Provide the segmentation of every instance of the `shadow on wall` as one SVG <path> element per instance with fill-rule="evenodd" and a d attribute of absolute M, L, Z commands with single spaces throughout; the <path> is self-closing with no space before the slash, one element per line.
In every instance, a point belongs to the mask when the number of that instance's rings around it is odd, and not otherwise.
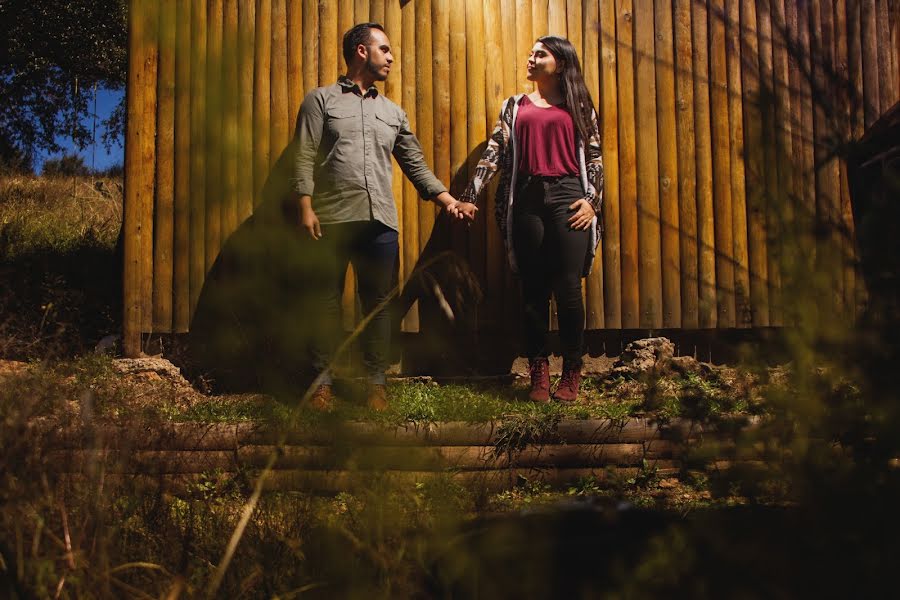
<path fill-rule="evenodd" d="M 310 293 L 318 277 L 321 247 L 297 229 L 298 218 L 290 187 L 293 162 L 293 145 L 288 146 L 278 159 L 264 185 L 261 201 L 253 215 L 230 236 L 206 278 L 190 328 L 186 368 L 192 375 L 210 378 L 217 391 L 262 391 L 284 397 L 299 396 L 315 377 L 310 370 L 309 343 L 323 325 L 318 308 Z M 442 211 L 416 265 L 414 275 L 390 307 L 394 326 L 393 363 L 402 362 L 404 371 L 444 375 L 456 375 L 481 370 L 481 362 L 498 363 L 496 353 L 478 353 L 476 328 L 481 289 L 466 260 L 452 248 L 452 229 L 458 227 Z M 414 303 L 419 302 L 421 334 L 401 336 L 399 323 Z M 511 350 L 505 360 L 506 373 L 514 357 Z M 339 364 L 346 365 L 355 361 L 341 357 Z M 454 191 L 466 182 L 453 182 Z M 394 279 L 398 282 L 399 264 Z"/>

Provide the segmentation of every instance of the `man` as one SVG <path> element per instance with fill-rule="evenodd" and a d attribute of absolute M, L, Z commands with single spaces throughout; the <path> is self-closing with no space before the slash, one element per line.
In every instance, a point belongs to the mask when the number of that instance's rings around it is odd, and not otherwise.
<path fill-rule="evenodd" d="M 363 312 L 369 314 L 390 295 L 394 267 L 398 254 L 398 218 L 392 194 L 392 154 L 423 199 L 436 201 L 455 219 L 474 219 L 475 205 L 456 201 L 428 167 L 419 143 L 410 128 L 407 116 L 400 107 L 380 94 L 373 83 L 387 79 L 393 62 L 390 44 L 381 24 L 365 23 L 353 27 L 343 36 L 343 53 L 348 71 L 335 84 L 310 91 L 301 106 L 296 135 L 295 190 L 299 196 L 301 228 L 319 247 L 321 259 L 318 271 L 316 316 L 323 324 L 323 333 L 313 340 L 313 368 L 322 376 L 312 398 L 312 406 L 326 411 L 332 404 L 332 380 L 327 368 L 340 335 L 339 322 L 341 291 L 348 262 L 354 265 Z M 388 311 L 378 311 L 362 335 L 364 363 L 368 372 L 368 403 L 374 410 L 386 409 L 385 377 L 390 339 L 390 324 Z"/>

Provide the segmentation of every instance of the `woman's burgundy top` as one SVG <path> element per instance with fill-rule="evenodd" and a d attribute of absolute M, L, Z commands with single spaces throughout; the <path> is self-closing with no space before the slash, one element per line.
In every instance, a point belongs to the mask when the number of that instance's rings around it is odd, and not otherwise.
<path fill-rule="evenodd" d="M 574 123 L 569 112 L 557 105 L 544 108 L 535 106 L 526 94 L 522 99 L 518 112 L 515 125 L 515 133 L 519 150 L 519 173 L 554 177 L 579 174 L 579 164 L 576 152 Z"/>

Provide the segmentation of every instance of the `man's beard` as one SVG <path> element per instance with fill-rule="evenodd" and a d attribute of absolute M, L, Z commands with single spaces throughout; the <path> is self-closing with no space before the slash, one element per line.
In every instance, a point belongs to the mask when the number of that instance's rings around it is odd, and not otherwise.
<path fill-rule="evenodd" d="M 384 81 L 387 79 L 387 75 L 382 72 L 383 67 L 377 67 L 373 62 L 367 60 L 365 64 L 366 69 L 372 76 L 375 81 Z"/>

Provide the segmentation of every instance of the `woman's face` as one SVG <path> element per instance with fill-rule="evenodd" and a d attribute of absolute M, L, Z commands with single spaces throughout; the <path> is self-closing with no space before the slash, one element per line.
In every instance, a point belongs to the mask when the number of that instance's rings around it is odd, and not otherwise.
<path fill-rule="evenodd" d="M 562 69 L 562 65 L 557 60 L 541 42 L 536 42 L 533 47 L 529 55 L 527 63 L 527 79 L 533 81 L 537 81 L 555 78 Z"/>

